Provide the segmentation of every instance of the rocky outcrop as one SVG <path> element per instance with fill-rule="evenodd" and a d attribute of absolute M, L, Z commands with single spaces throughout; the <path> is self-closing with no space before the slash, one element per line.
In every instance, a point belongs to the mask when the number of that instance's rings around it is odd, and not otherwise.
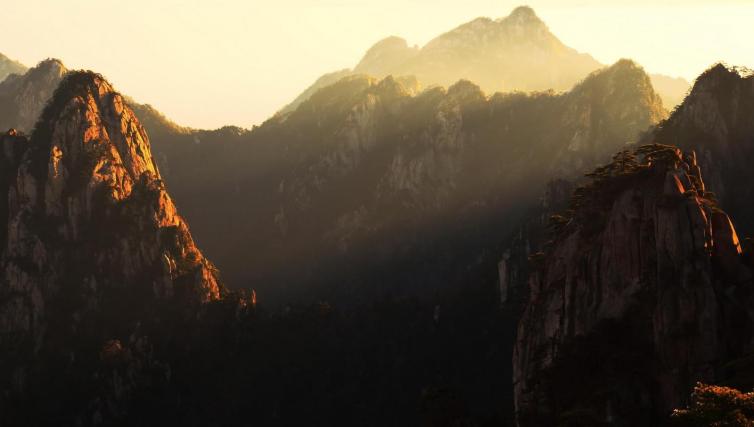
<path fill-rule="evenodd" d="M 750 184 L 754 177 L 749 161 L 754 155 L 754 76 L 750 70 L 717 64 L 700 75 L 689 95 L 667 120 L 663 122 L 652 132 L 646 136 L 645 141 L 676 145 L 685 150 L 694 150 L 698 155 L 698 160 L 709 189 L 717 195 L 722 207 L 736 219 L 738 227 L 748 234 L 754 232 L 754 206 L 750 201 L 754 196 L 754 188 Z"/>
<path fill-rule="evenodd" d="M 696 381 L 714 381 L 723 363 L 752 350 L 753 327 L 751 269 L 730 219 L 717 205 L 706 190 L 694 153 L 683 154 L 675 147 L 653 145 L 639 148 L 640 162 L 630 152 L 619 153 L 612 163 L 595 171 L 592 183 L 576 190 L 571 212 L 553 229 L 554 241 L 544 253 L 531 258 L 535 268 L 529 278 L 530 300 L 520 321 L 513 361 L 516 412 L 519 426 L 553 425 L 570 420 L 580 425 L 655 425 L 683 402 Z"/>
<path fill-rule="evenodd" d="M 93 329 L 106 336 L 131 327 L 163 306 L 190 314 L 199 304 L 220 298 L 223 288 L 218 281 L 216 270 L 195 245 L 187 224 L 177 212 L 153 159 L 147 134 L 121 96 L 101 76 L 88 72 L 72 72 L 67 74 L 44 111 L 30 139 L 13 130 L 2 136 L 0 187 L 3 202 L 0 206 L 2 225 L 0 257 L 0 342 L 4 368 L 18 366 L 11 374 L 22 389 L 25 366 L 41 354 L 66 354 L 73 346 L 73 337 Z"/>

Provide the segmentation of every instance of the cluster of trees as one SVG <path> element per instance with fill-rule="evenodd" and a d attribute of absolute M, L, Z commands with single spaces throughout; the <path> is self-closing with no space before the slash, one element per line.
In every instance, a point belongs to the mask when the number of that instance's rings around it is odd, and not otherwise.
<path fill-rule="evenodd" d="M 691 403 L 688 408 L 675 410 L 672 415 L 673 424 L 682 427 L 749 427 L 754 426 L 754 392 L 744 393 L 734 388 L 698 383 L 694 389 L 691 399 Z"/>
<path fill-rule="evenodd" d="M 206 306 L 194 317 L 164 304 L 137 322 L 103 316 L 83 319 L 89 327 L 79 329 L 77 336 L 60 343 L 58 349 L 42 354 L 34 365 L 40 370 L 28 372 L 28 388 L 22 398 L 0 399 L 0 424 L 5 425 L 233 425 L 431 425 L 508 426 L 511 421 L 510 361 L 514 319 L 500 311 L 491 290 L 472 287 L 458 295 L 440 295 L 430 302 L 412 298 L 386 297 L 352 311 L 325 303 L 289 306 L 271 312 L 245 303 L 246 296 L 233 297 Z"/>

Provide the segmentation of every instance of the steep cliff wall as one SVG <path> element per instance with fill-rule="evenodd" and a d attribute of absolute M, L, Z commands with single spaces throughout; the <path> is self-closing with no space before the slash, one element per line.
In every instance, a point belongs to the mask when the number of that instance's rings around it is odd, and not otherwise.
<path fill-rule="evenodd" d="M 710 191 L 715 192 L 723 208 L 735 218 L 737 226 L 747 233 L 754 233 L 754 205 L 750 202 L 754 195 L 754 188 L 750 185 L 753 177 L 750 159 L 754 157 L 754 74 L 749 70 L 717 64 L 698 77 L 689 95 L 670 117 L 657 126 L 644 141 L 675 145 L 684 150 L 694 150 Z"/>
<path fill-rule="evenodd" d="M 76 337 L 100 335 L 103 339 L 125 328 L 132 328 L 140 319 L 154 315 L 158 304 L 173 306 L 189 315 L 198 304 L 220 298 L 223 288 L 218 282 L 216 271 L 195 246 L 187 225 L 179 215 L 163 184 L 151 154 L 148 137 L 132 112 L 109 84 L 95 73 L 74 72 L 67 75 L 44 111 L 30 139 L 12 130 L 0 137 L 0 175 L 2 238 L 0 250 L 0 350 L 3 376 L 10 375 L 13 379 L 11 388 L 23 389 L 25 374 L 38 356 L 56 354 L 74 357 Z"/>
<path fill-rule="evenodd" d="M 536 269 L 530 276 L 530 300 L 520 321 L 513 361 L 516 412 L 519 426 L 555 425 L 557 421 L 578 420 L 579 425 L 652 425 L 667 416 L 672 408 L 678 406 L 697 380 L 714 381 L 723 362 L 752 350 L 751 271 L 732 223 L 705 188 L 694 153 L 684 155 L 674 147 L 655 145 L 642 147 L 636 152 L 645 159 L 639 162 L 630 152 L 619 153 L 611 164 L 592 173 L 593 182 L 576 190 L 571 212 L 554 228 L 555 237 L 546 250 L 532 259 Z"/>

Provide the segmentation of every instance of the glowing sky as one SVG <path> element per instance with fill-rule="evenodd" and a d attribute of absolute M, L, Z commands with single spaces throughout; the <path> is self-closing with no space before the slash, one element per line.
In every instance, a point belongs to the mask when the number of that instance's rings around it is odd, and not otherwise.
<path fill-rule="evenodd" d="M 210 128 L 230 123 L 246 127 L 260 123 L 302 91 L 323 73 L 353 66 L 373 43 L 389 35 L 403 36 L 411 44 L 421 45 L 443 32 L 479 16 L 499 17 L 508 15 L 515 6 L 528 3 L 564 43 L 580 51 L 587 52 L 603 63 L 611 63 L 622 57 L 632 57 L 651 71 L 692 79 L 714 62 L 722 60 L 735 65 L 754 67 L 754 0 L 535 0 L 523 1 L 489 0 L 211 0 L 0 0 L 3 23 L 0 52 L 31 66 L 47 57 L 60 57 L 69 68 L 87 68 L 104 74 L 119 90 L 141 102 L 150 103 L 182 125 Z"/>

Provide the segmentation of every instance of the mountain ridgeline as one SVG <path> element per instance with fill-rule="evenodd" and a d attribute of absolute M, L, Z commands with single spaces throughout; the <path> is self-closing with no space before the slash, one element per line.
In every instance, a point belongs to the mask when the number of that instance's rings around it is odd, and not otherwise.
<path fill-rule="evenodd" d="M 562 44 L 529 7 L 519 7 L 506 19 L 477 19 L 416 48 L 393 36 L 373 46 L 355 68 L 325 75 L 282 112 L 250 130 L 230 126 L 210 131 L 179 126 L 154 109 L 121 95 L 98 73 L 67 70 L 59 60 L 46 60 L 26 71 L 0 56 L 0 70 L 11 69 L 0 90 L 0 152 L 0 425 L 422 425 L 433 426 L 488 425 L 664 425 L 672 409 L 685 406 L 696 381 L 754 388 L 754 253 L 750 240 L 738 237 L 754 228 L 750 160 L 754 154 L 754 80 L 750 71 L 717 64 L 705 72 L 670 117 L 661 98 L 678 95 L 686 82 L 649 74 L 625 58 L 608 67 Z"/>
<path fill-rule="evenodd" d="M 324 297 L 356 297 L 373 291 L 430 294 L 437 288 L 466 280 L 463 271 L 479 268 L 480 258 L 496 257 L 499 233 L 506 234 L 513 219 L 537 198 L 550 176 L 578 176 L 665 117 L 661 103 L 643 69 L 626 60 L 592 74 L 568 93 L 498 94 L 488 97 L 472 82 L 461 81 L 447 89 L 439 88 L 418 91 L 416 80 L 351 76 L 318 92 L 291 114 L 274 118 L 249 133 L 227 131 L 228 139 L 209 143 L 199 134 L 170 142 L 155 139 L 155 151 L 165 160 L 166 181 L 208 253 L 218 262 L 227 281 L 238 284 L 253 283 L 262 294 L 285 291 L 283 284 L 297 283 L 330 288 Z M 364 271 L 391 271 L 389 284 L 382 276 L 364 275 Z M 287 268 L 290 259 L 297 259 L 297 269 Z"/>
<path fill-rule="evenodd" d="M 522 6 L 513 10 L 509 16 L 499 19 L 477 18 L 437 37 L 422 47 L 409 47 L 405 40 L 394 36 L 381 40 L 368 50 L 359 63 L 351 70 L 346 69 L 324 75 L 288 105 L 282 109 L 281 113 L 290 112 L 320 89 L 350 74 L 367 74 L 379 79 L 389 76 L 414 76 L 426 87 L 438 85 L 447 87 L 462 79 L 472 81 L 487 93 L 521 91 L 567 91 L 590 73 L 605 67 L 590 55 L 578 52 L 562 43 L 530 7 Z M 689 87 L 689 83 L 682 79 L 653 74 L 651 79 L 666 108 L 671 109 L 681 102 Z"/>
<path fill-rule="evenodd" d="M 323 297 L 350 300 L 369 291 L 429 294 L 449 277 L 465 282 L 464 269 L 480 270 L 479 258 L 494 263 L 499 251 L 498 235 L 510 232 L 515 217 L 522 215 L 541 193 L 544 183 L 553 176 L 570 178 L 583 173 L 665 117 L 662 105 L 643 69 L 624 59 L 611 67 L 593 73 L 567 93 L 497 94 L 489 97 L 472 82 L 462 81 L 448 88 L 420 89 L 417 79 L 388 77 L 380 80 L 364 76 L 349 76 L 321 90 L 290 114 L 273 118 L 252 131 L 231 127 L 202 132 L 177 126 L 151 107 L 129 102 L 152 138 L 154 157 L 171 192 L 205 250 L 219 266 L 228 283 L 235 288 L 253 285 L 266 297 L 280 301 L 307 288 Z M 59 62 L 49 60 L 32 69 L 15 84 L 3 83 L 7 97 L 2 106 L 10 111 L 6 125 L 28 131 L 32 110 L 41 110 L 41 102 L 25 102 L 23 110 L 17 100 L 29 91 L 37 94 L 29 100 L 40 100 L 66 72 Z M 362 274 L 363 270 L 401 271 L 387 285 L 380 276 Z M 446 256 L 460 259 L 456 264 L 437 260 L 438 246 Z M 297 269 L 288 268 L 291 259 L 297 260 Z"/>

